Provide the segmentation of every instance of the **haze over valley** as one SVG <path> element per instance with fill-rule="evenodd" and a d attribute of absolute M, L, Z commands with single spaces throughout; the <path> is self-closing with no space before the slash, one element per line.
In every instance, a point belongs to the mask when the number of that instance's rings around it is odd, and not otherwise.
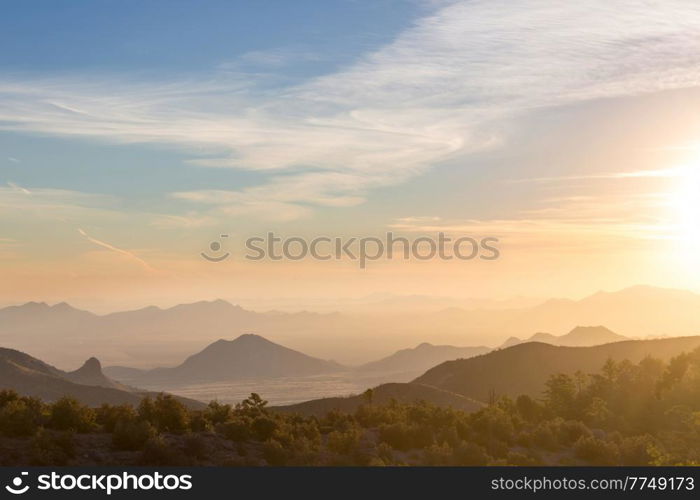
<path fill-rule="evenodd" d="M 669 345 L 668 357 L 693 348 L 695 337 L 665 341 L 631 340 L 659 337 L 684 337 L 699 330 L 700 296 L 689 292 L 648 287 L 635 287 L 611 293 L 599 293 L 579 301 L 549 300 L 535 306 L 518 309 L 465 309 L 453 308 L 430 311 L 379 314 L 290 312 L 253 312 L 223 301 L 191 303 L 167 309 L 153 307 L 101 316 L 63 304 L 30 303 L 0 309 L 0 340 L 3 344 L 56 365 L 74 369 L 68 381 L 81 383 L 78 374 L 96 372 L 84 385 L 111 387 L 121 390 L 165 391 L 198 401 L 218 400 L 237 403 L 253 392 L 263 393 L 273 405 L 285 405 L 331 397 L 346 397 L 389 383 L 404 384 L 415 381 L 439 388 L 443 382 L 433 380 L 436 367 L 458 359 L 487 360 L 501 352 L 521 353 L 524 365 L 510 362 L 486 377 L 492 387 L 505 394 L 511 391 L 493 378 L 510 372 L 518 366 L 546 367 L 529 387 L 519 387 L 532 376 L 521 374 L 512 383 L 513 391 L 528 389 L 531 393 L 553 370 L 593 370 L 607 358 L 639 361 L 646 355 L 666 352 L 651 346 Z M 484 402 L 486 394 L 459 390 L 448 384 L 445 390 Z M 620 346 L 619 350 L 584 350 L 599 345 Z M 487 367 L 467 377 L 474 384 Z M 673 329 L 658 318 L 674 317 Z M 488 339 L 488 343 L 471 343 L 475 339 Z M 47 374 L 65 373 L 52 368 Z M 455 339 L 455 344 L 437 343 Z M 613 323 L 623 330 L 609 328 Z M 100 361 L 106 365 L 102 374 Z M 548 351 L 549 346 L 562 346 Z"/>
<path fill-rule="evenodd" d="M 107 365 L 149 368 L 174 366 L 191 354 L 220 339 L 233 339 L 244 334 L 253 333 L 314 357 L 350 366 L 374 362 L 399 350 L 425 343 L 469 347 L 498 347 L 512 337 L 528 339 L 538 332 L 561 336 L 580 326 L 602 325 L 619 335 L 630 338 L 690 335 L 700 333 L 700 295 L 691 292 L 640 286 L 613 292 L 601 292 L 578 301 L 552 299 L 535 306 L 516 309 L 472 309 L 450 308 L 427 312 L 414 312 L 410 304 L 400 312 L 364 314 L 345 312 L 322 313 L 308 312 L 253 312 L 221 300 L 186 304 L 164 309 L 149 307 L 137 310 L 100 315 L 74 308 L 68 304 L 29 303 L 0 309 L 0 345 L 30 352 L 59 366 L 75 369 L 88 357 L 97 356 Z"/>

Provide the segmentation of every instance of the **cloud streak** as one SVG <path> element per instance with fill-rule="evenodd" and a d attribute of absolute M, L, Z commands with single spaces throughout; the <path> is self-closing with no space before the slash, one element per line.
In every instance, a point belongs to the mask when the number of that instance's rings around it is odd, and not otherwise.
<path fill-rule="evenodd" d="M 108 250 L 127 257 L 128 258 L 137 262 L 147 270 L 153 272 L 157 271 L 145 261 L 132 252 L 115 246 L 106 242 L 97 239 L 90 236 L 83 229 L 79 228 L 77 230 L 79 234 L 92 243 Z"/>

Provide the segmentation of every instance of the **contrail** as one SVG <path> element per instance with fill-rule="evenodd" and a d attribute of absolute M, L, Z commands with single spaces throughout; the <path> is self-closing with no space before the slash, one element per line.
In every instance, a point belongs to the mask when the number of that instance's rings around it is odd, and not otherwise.
<path fill-rule="evenodd" d="M 29 190 L 20 186 L 15 183 L 11 182 L 7 182 L 7 185 L 13 189 L 17 191 L 19 191 L 25 194 L 29 195 L 32 193 Z"/>
<path fill-rule="evenodd" d="M 100 240 L 94 238 L 88 235 L 85 231 L 78 227 L 78 232 L 89 241 L 97 245 L 107 249 L 114 252 L 124 255 L 139 262 L 143 267 L 150 271 L 156 272 L 156 270 L 152 267 L 145 261 L 133 253 L 123 249 L 114 246 L 110 244 Z"/>

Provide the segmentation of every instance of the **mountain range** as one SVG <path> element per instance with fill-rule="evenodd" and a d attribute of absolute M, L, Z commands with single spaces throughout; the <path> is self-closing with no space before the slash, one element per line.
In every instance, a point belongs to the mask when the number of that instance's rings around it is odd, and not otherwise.
<path fill-rule="evenodd" d="M 202 346 L 223 337 L 232 338 L 250 331 L 321 359 L 334 359 L 344 364 L 357 365 L 379 358 L 408 345 L 424 342 L 462 346 L 497 345 L 510 336 L 521 338 L 533 332 L 548 332 L 554 336 L 561 336 L 578 325 L 604 325 L 619 334 L 630 337 L 694 335 L 700 333 L 700 295 L 686 291 L 637 286 L 614 292 L 600 292 L 580 300 L 554 299 L 533 306 L 499 309 L 488 307 L 469 309 L 452 307 L 436 311 L 425 311 L 415 307 L 407 307 L 400 312 L 393 308 L 384 312 L 311 313 L 253 312 L 221 300 L 180 305 L 165 309 L 152 306 L 136 310 L 100 315 L 76 309 L 65 303 L 52 305 L 34 302 L 0 309 L 0 344 L 34 354 L 62 366 L 76 366 L 89 356 L 96 354 L 108 364 L 138 367 L 172 366 Z"/>
<path fill-rule="evenodd" d="M 550 375 L 560 373 L 573 374 L 578 371 L 585 373 L 598 372 L 608 360 L 620 361 L 625 360 L 637 363 L 646 357 L 651 357 L 666 360 L 683 352 L 688 352 L 700 347 L 700 336 L 646 340 L 630 340 L 589 347 L 565 347 L 536 342 L 523 343 L 464 360 L 449 361 L 432 368 L 413 382 L 438 388 L 484 402 L 489 400 L 492 394 L 514 396 L 522 394 L 540 396 Z"/>
<path fill-rule="evenodd" d="M 147 370 L 119 367 L 106 368 L 106 376 L 97 358 L 90 358 L 76 371 L 63 371 L 25 353 L 11 349 L 0 349 L 0 387 L 51 401 L 65 395 L 72 396 L 90 405 L 127 403 L 136 404 L 144 396 L 152 393 L 131 386 L 138 385 L 160 391 L 164 385 L 191 384 L 261 377 L 333 376 L 345 368 L 336 363 L 315 358 L 282 346 L 256 335 L 243 335 L 232 341 L 218 340 L 174 367 Z M 608 360 L 638 362 L 649 356 L 664 360 L 700 347 L 700 336 L 644 340 L 628 340 L 587 347 L 573 347 L 534 342 L 526 342 L 466 358 L 443 362 L 429 369 L 410 383 L 384 383 L 374 387 L 371 400 L 380 404 L 394 399 L 400 402 L 424 400 L 440 405 L 471 411 L 480 407 L 493 396 L 529 394 L 536 397 L 541 395 L 548 377 L 556 373 L 598 372 Z M 326 397 L 279 409 L 317 415 L 334 408 L 349 411 L 365 402 L 366 396 Z M 431 356 L 475 353 L 448 346 L 423 346 L 406 350 L 377 362 L 380 366 L 390 360 L 389 367 L 404 366 L 405 359 L 415 359 L 416 354 L 426 350 Z M 589 334 L 598 339 L 609 339 L 613 333 L 602 327 L 574 329 L 568 340 L 580 342 Z M 179 398 L 191 407 L 203 407 L 202 403 L 184 398 Z M 354 377 L 358 374 L 356 370 L 350 372 Z"/>
<path fill-rule="evenodd" d="M 617 334 L 603 326 L 578 326 L 565 335 L 557 336 L 547 333 L 539 332 L 526 339 L 520 339 L 516 337 L 509 337 L 501 346 L 501 348 L 508 347 L 527 342 L 539 342 L 553 345 L 575 347 L 581 347 L 598 345 L 626 340 L 628 340 L 627 337 Z"/>
<path fill-rule="evenodd" d="M 146 387 L 171 387 L 206 382 L 217 382 L 280 377 L 300 377 L 344 372 L 359 376 L 376 375 L 381 381 L 407 382 L 444 361 L 469 358 L 489 352 L 491 348 L 485 346 L 461 347 L 423 343 L 413 348 L 403 349 L 379 360 L 355 367 L 346 367 L 334 362 L 318 359 L 275 343 L 259 335 L 245 334 L 233 340 L 218 340 L 174 367 L 152 369 L 148 370 L 119 366 L 105 367 L 106 372 L 115 379 Z M 526 340 L 510 338 L 503 347 L 526 342 L 539 341 L 557 345 L 588 346 L 626 339 L 602 326 L 594 327 L 578 327 L 567 334 L 559 337 L 548 334 L 538 333 Z"/>
<path fill-rule="evenodd" d="M 407 381 L 424 372 L 430 368 L 445 361 L 471 357 L 488 352 L 492 349 L 486 346 L 464 347 L 459 347 L 447 345 L 433 345 L 429 343 L 422 343 L 414 348 L 402 349 L 382 359 L 359 366 L 356 370 L 362 372 L 379 372 L 391 374 L 397 382 Z"/>

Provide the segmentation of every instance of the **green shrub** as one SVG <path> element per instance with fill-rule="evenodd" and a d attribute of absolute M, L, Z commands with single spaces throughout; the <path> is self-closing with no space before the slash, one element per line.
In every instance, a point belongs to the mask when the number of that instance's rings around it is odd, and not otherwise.
<path fill-rule="evenodd" d="M 494 406 L 489 406 L 471 415 L 471 422 L 472 426 L 482 440 L 498 440 L 506 442 L 511 442 L 514 435 L 514 427 L 511 419 L 508 413 L 501 408 Z"/>
<path fill-rule="evenodd" d="M 142 449 L 147 442 L 157 436 L 157 431 L 149 422 L 142 420 L 125 420 L 117 423 L 112 434 L 112 444 L 115 449 L 122 450 L 129 450 L 133 451 Z"/>
<path fill-rule="evenodd" d="M 186 407 L 171 395 L 161 393 L 153 400 L 147 397 L 141 402 L 138 412 L 140 418 L 149 422 L 160 432 L 168 432 L 178 434 L 186 433 L 190 428 L 189 426 L 190 416 Z"/>
<path fill-rule="evenodd" d="M 189 424 L 191 432 L 211 432 L 214 428 L 210 420 L 208 420 L 203 413 L 203 412 L 200 411 L 191 413 L 190 418 Z"/>
<path fill-rule="evenodd" d="M 561 422 L 558 429 L 558 438 L 559 442 L 566 446 L 569 446 L 578 441 L 582 437 L 591 437 L 591 432 L 586 425 L 579 421 L 570 420 Z"/>
<path fill-rule="evenodd" d="M 379 438 L 381 442 L 386 442 L 394 448 L 399 450 L 406 451 L 413 448 L 425 448 L 431 445 L 434 441 L 433 433 L 429 426 L 414 424 L 410 424 L 403 422 L 399 422 L 391 424 L 385 424 L 379 427 Z"/>
<path fill-rule="evenodd" d="M 95 429 L 95 411 L 88 407 L 79 403 L 76 399 L 68 397 L 63 397 L 50 406 L 49 414 L 48 427 L 58 430 L 72 430 L 76 432 L 89 432 Z"/>
<path fill-rule="evenodd" d="M 40 401 L 29 398 L 7 400 L 0 408 L 0 433 L 9 437 L 29 436 L 34 435 L 37 431 L 42 422 L 43 417 L 42 412 L 42 405 Z"/>
<path fill-rule="evenodd" d="M 334 431 L 328 434 L 327 439 L 327 446 L 329 450 L 339 454 L 350 454 L 356 450 L 361 438 L 361 432 L 355 428 L 344 431 Z"/>
<path fill-rule="evenodd" d="M 453 460 L 453 449 L 446 443 L 442 443 L 441 445 L 435 444 L 426 449 L 423 456 L 422 465 L 433 466 L 438 466 L 449 465 Z"/>
<path fill-rule="evenodd" d="M 490 458 L 485 452 L 484 448 L 474 443 L 467 442 L 463 442 L 454 449 L 453 456 L 453 465 L 468 466 L 481 466 L 485 465 L 489 462 Z"/>
<path fill-rule="evenodd" d="M 656 447 L 654 440 L 651 436 L 635 436 L 631 437 L 623 438 L 619 445 L 620 455 L 620 460 L 623 465 L 630 466 L 641 466 L 652 465 L 655 458 L 655 452 Z"/>
<path fill-rule="evenodd" d="M 283 446 L 279 441 L 272 439 L 265 443 L 263 447 L 263 457 L 269 465 L 278 466 L 286 465 L 290 455 L 290 451 Z"/>
<path fill-rule="evenodd" d="M 252 432 L 255 438 L 260 441 L 265 441 L 272 437 L 278 427 L 276 421 L 273 419 L 265 416 L 261 416 L 254 419 L 251 426 Z"/>
<path fill-rule="evenodd" d="M 224 423 L 230 419 L 232 414 L 232 409 L 231 405 L 219 403 L 219 402 L 215 400 L 210 402 L 206 409 L 204 411 L 204 418 L 206 419 L 214 425 L 220 424 Z"/>
<path fill-rule="evenodd" d="M 582 437 L 574 444 L 574 450 L 576 457 L 584 460 L 591 465 L 617 465 L 619 462 L 619 451 L 617 445 L 594 437 Z"/>
<path fill-rule="evenodd" d="M 184 454 L 177 448 L 169 444 L 161 437 L 157 436 L 152 438 L 147 441 L 141 453 L 139 461 L 142 465 L 155 466 L 180 466 L 187 465 L 187 460 Z"/>
<path fill-rule="evenodd" d="M 114 431 L 118 423 L 122 423 L 134 421 L 136 419 L 137 415 L 136 411 L 132 405 L 126 404 L 113 406 L 108 404 L 104 404 L 96 410 L 96 422 L 103 427 L 103 430 L 110 433 Z"/>
<path fill-rule="evenodd" d="M 235 442 L 243 442 L 253 438 L 248 419 L 236 418 L 233 420 L 219 425 L 216 429 L 218 433 L 222 434 L 225 438 Z"/>
<path fill-rule="evenodd" d="M 32 465 L 47 466 L 59 466 L 68 464 L 70 460 L 76 456 L 76 449 L 74 436 L 72 431 L 68 431 L 58 432 L 40 429 L 32 440 L 30 446 L 30 460 Z"/>
<path fill-rule="evenodd" d="M 8 389 L 0 390 L 0 409 L 9 402 L 18 400 L 20 397 L 16 391 Z"/>

